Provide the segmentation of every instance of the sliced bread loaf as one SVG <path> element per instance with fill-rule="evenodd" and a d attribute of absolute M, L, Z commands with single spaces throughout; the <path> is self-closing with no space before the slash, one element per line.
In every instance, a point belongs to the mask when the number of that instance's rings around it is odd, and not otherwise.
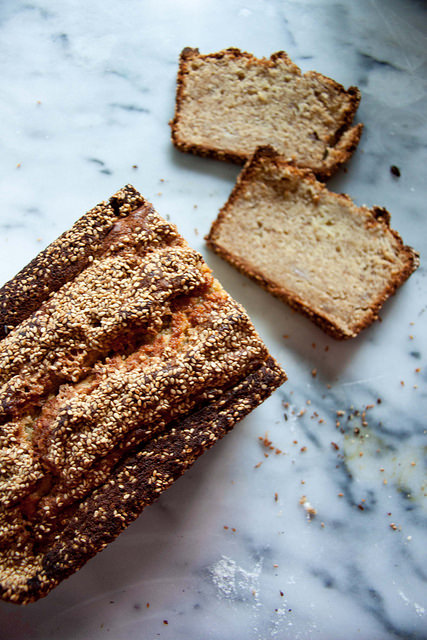
<path fill-rule="evenodd" d="M 309 168 L 320 178 L 328 178 L 349 158 L 358 145 L 363 125 L 350 126 L 361 99 L 357 87 L 345 88 L 333 80 L 313 71 L 303 74 L 284 52 L 275 53 L 268 59 L 260 59 L 234 48 L 207 55 L 200 55 L 198 49 L 185 48 L 181 55 L 178 75 L 175 117 L 171 123 L 173 142 L 180 150 L 244 164 L 259 145 L 270 145 L 277 151 L 300 166 Z"/>
<path fill-rule="evenodd" d="M 6 333 L 0 337 L 0 599 L 25 604 L 46 595 L 55 585 L 75 571 L 112 540 L 207 450 L 286 379 L 286 375 L 269 354 L 242 307 L 220 287 L 200 255 L 191 249 L 173 225 L 164 220 L 130 184 L 90 211 L 0 290 L 0 317 Z"/>
<path fill-rule="evenodd" d="M 247 275 L 253 278 L 269 291 L 309 317 L 335 338 L 352 338 L 378 317 L 378 313 L 385 300 L 406 280 L 419 264 L 418 254 L 411 248 L 404 245 L 399 235 L 389 227 L 390 215 L 384 208 L 357 207 L 347 195 L 332 193 L 307 170 L 302 170 L 291 165 L 270 148 L 259 148 L 244 168 L 230 197 L 213 224 L 207 242 L 214 250 Z"/>

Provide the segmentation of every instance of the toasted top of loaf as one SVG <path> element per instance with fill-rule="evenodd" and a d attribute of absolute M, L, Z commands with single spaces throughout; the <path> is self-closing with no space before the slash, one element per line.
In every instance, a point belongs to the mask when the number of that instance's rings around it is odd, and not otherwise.
<path fill-rule="evenodd" d="M 307 315 L 337 339 L 354 337 L 377 317 L 383 303 L 409 276 L 419 266 L 418 254 L 411 248 L 404 245 L 398 233 L 390 228 L 390 215 L 385 209 L 377 207 L 371 209 L 356 206 L 347 195 L 332 193 L 309 172 L 292 166 L 270 148 L 260 148 L 243 170 L 229 199 L 213 224 L 207 240 L 211 247 L 242 271 L 259 282 L 270 291 Z"/>
<path fill-rule="evenodd" d="M 172 140 L 179 149 L 244 164 L 259 145 L 268 145 L 299 166 L 308 167 L 321 178 L 328 178 L 349 158 L 357 146 L 362 130 L 362 124 L 350 127 L 360 101 L 360 92 L 355 86 L 346 90 L 334 80 L 312 71 L 303 74 L 284 52 L 275 53 L 268 59 L 260 59 L 234 48 L 203 56 L 197 49 L 185 48 L 181 55 L 178 75 L 175 117 L 172 122 Z"/>
<path fill-rule="evenodd" d="M 27 602 L 46 594 L 58 581 L 75 570 L 112 538 L 207 448 L 284 380 L 284 374 L 270 357 L 245 312 L 220 286 L 199 254 L 191 249 L 173 226 L 161 218 L 132 187 L 127 187 L 88 213 L 0 291 L 1 308 L 8 333 L 0 342 L 0 596 L 15 602 Z"/>

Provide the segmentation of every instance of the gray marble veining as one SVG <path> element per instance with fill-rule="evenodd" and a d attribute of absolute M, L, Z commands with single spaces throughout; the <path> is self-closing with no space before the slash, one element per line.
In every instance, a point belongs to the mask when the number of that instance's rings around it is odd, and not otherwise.
<path fill-rule="evenodd" d="M 156 638 L 219 640 L 427 638 L 426 361 L 426 279 L 427 219 L 425 195 L 427 156 L 426 76 L 427 8 L 422 0 L 266 0 L 123 2 L 70 0 L 66 2 L 4 0 L 0 5 L 0 125 L 2 148 L 0 159 L 0 279 L 4 283 L 83 212 L 130 181 L 202 252 L 224 286 L 246 307 L 264 340 L 288 373 L 289 381 L 202 459 L 111 546 L 43 600 L 26 608 L 0 604 L 0 638 L 146 640 Z M 330 189 L 349 193 L 358 204 L 387 206 L 392 215 L 392 225 L 421 255 L 421 267 L 382 310 L 382 320 L 351 342 L 337 343 L 206 250 L 203 238 L 233 185 L 240 168 L 179 153 L 171 146 L 168 122 L 173 116 L 178 55 L 184 46 L 196 46 L 204 53 L 234 45 L 262 57 L 283 48 L 304 71 L 314 69 L 362 90 L 358 119 L 366 124 L 359 148 L 345 170 L 331 180 Z"/>

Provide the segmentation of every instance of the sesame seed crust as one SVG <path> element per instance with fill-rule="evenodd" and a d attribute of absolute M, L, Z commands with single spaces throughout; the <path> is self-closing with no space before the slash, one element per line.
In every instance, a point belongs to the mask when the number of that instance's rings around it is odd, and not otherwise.
<path fill-rule="evenodd" d="M 109 200 L 90 211 L 0 290 L 1 317 L 7 328 L 0 344 L 0 597 L 11 602 L 29 603 L 47 594 L 58 582 L 75 571 L 112 540 L 200 456 L 287 378 L 269 355 L 243 308 L 235 302 L 212 276 L 200 255 L 191 249 L 173 226 L 162 219 L 135 189 L 128 185 Z"/>

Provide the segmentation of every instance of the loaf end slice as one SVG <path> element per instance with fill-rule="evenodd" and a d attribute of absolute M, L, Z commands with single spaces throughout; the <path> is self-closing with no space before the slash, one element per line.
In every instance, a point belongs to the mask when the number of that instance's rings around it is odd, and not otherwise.
<path fill-rule="evenodd" d="M 285 373 L 269 354 L 243 308 L 224 291 L 203 260 L 133 187 L 128 186 L 86 214 L 0 291 L 6 333 L 0 343 L 0 597 L 14 603 L 29 603 L 43 596 L 112 540 L 209 448 L 286 379 Z"/>
<path fill-rule="evenodd" d="M 288 163 L 272 149 L 267 147 L 258 149 L 242 171 L 230 196 L 211 228 L 207 241 L 211 248 L 274 295 L 280 298 L 318 324 L 329 334 L 338 339 L 355 337 L 376 319 L 383 304 L 419 265 L 418 253 L 403 243 L 398 233 L 390 228 L 390 215 L 385 209 L 378 207 L 371 209 L 356 206 L 347 195 L 332 193 L 309 171 L 298 168 Z"/>
<path fill-rule="evenodd" d="M 243 164 L 259 146 L 270 145 L 279 153 L 298 166 L 310 168 L 319 178 L 325 180 L 350 158 L 357 146 L 362 132 L 363 124 L 351 126 L 360 101 L 360 91 L 355 87 L 345 88 L 333 80 L 313 71 L 303 74 L 282 50 L 268 58 L 259 59 L 248 53 L 233 48 L 202 56 L 197 49 L 185 48 L 181 54 L 177 82 L 176 105 L 174 118 L 171 123 L 172 141 L 179 150 Z"/>

